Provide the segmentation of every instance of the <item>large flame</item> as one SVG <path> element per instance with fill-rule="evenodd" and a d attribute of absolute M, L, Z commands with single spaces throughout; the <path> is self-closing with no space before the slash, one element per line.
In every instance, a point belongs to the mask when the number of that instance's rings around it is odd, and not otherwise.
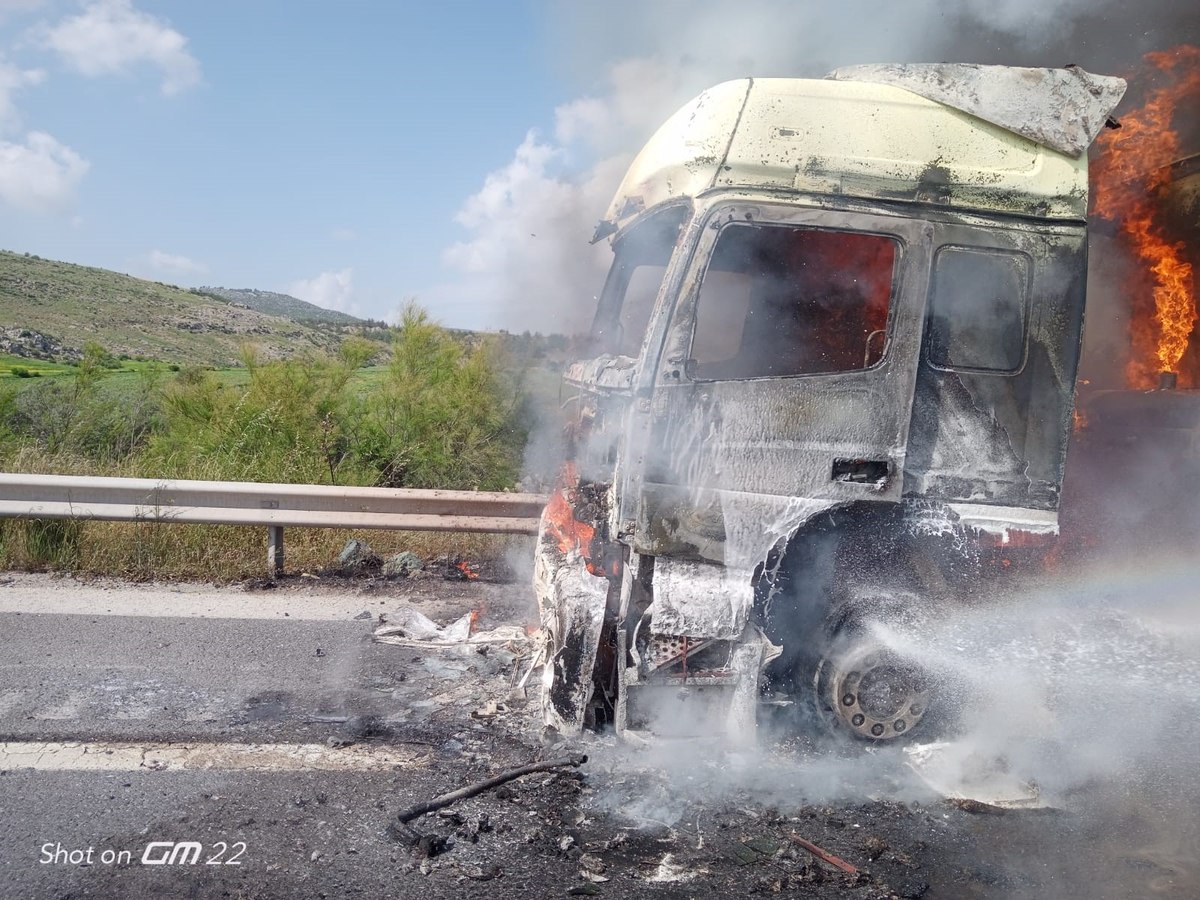
<path fill-rule="evenodd" d="M 1182 46 L 1170 50 L 1146 54 L 1148 81 L 1154 85 L 1142 107 L 1121 117 L 1121 128 L 1105 132 L 1098 140 L 1100 152 L 1095 165 L 1093 213 L 1115 223 L 1148 277 L 1139 274 L 1138 283 L 1131 286 L 1131 324 L 1132 352 L 1126 375 L 1131 387 L 1144 389 L 1156 387 L 1160 372 L 1177 372 L 1197 319 L 1191 264 L 1183 258 L 1183 245 L 1167 238 L 1161 218 L 1162 206 L 1158 195 L 1170 176 L 1167 166 L 1179 158 L 1181 149 L 1178 132 L 1172 128 L 1174 116 L 1181 104 L 1190 111 L 1200 99 L 1200 47 Z"/>
<path fill-rule="evenodd" d="M 574 508 L 579 481 L 574 465 L 568 461 L 560 474 L 559 485 L 552 493 L 545 511 L 545 522 L 548 535 L 554 539 L 560 551 L 565 554 L 575 550 L 580 551 L 589 573 L 602 577 L 605 573 L 603 567 L 593 556 L 594 527 L 576 518 Z"/>

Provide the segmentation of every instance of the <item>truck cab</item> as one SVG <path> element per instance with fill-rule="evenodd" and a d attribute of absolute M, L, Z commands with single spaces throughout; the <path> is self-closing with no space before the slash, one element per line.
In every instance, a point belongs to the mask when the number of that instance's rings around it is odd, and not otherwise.
<path fill-rule="evenodd" d="M 970 598 L 996 569 L 1054 541 L 1081 342 L 1086 276 L 1087 147 L 1124 91 L 1123 81 L 1071 70 L 915 65 L 853 67 L 821 80 L 750 78 L 718 85 L 691 101 L 664 124 L 633 162 L 596 234 L 615 254 L 590 332 L 591 358 L 569 367 L 572 458 L 544 516 L 534 578 L 548 643 L 542 708 L 547 725 L 563 732 L 610 722 L 620 731 L 711 732 L 751 739 L 761 702 L 803 702 L 836 727 L 866 741 L 890 741 L 915 732 L 938 701 L 927 670 L 876 638 L 870 624 L 881 618 L 910 622 Z"/>

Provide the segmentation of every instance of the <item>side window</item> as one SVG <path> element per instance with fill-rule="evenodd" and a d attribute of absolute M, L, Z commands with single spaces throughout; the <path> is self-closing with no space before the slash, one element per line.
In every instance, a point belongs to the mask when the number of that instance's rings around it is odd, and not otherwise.
<path fill-rule="evenodd" d="M 697 380 L 725 380 L 844 372 L 869 368 L 882 359 L 899 246 L 894 237 L 787 225 L 734 223 L 722 229 L 700 287 L 691 356 Z"/>
<path fill-rule="evenodd" d="M 1010 374 L 1019 370 L 1024 363 L 1030 262 L 1026 255 L 1005 250 L 943 246 L 935 255 L 927 331 L 927 360 L 936 368 Z"/>

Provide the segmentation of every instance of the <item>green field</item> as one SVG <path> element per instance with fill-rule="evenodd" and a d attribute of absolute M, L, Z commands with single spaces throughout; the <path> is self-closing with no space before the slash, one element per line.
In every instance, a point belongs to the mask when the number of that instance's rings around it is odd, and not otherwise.
<path fill-rule="evenodd" d="M 35 377 L 43 377 L 69 374 L 75 371 L 75 367 L 63 364 L 22 357 L 4 353 L 0 353 L 0 378 L 19 378 L 12 370 L 23 371 L 29 373 L 20 380 L 30 380 Z"/>

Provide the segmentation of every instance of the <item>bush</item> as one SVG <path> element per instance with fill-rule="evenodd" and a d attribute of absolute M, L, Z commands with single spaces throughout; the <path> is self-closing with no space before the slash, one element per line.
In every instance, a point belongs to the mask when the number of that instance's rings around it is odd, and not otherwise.
<path fill-rule="evenodd" d="M 9 369 L 12 375 L 18 378 L 28 378 L 35 377 L 38 373 L 32 371 L 28 368 L 23 366 L 13 366 Z"/>
<path fill-rule="evenodd" d="M 141 448 L 160 421 L 159 370 L 151 365 L 140 371 L 132 389 L 108 390 L 101 380 L 107 373 L 102 364 L 102 348 L 79 366 L 73 378 L 56 378 L 31 386 L 0 406 L 3 426 L 17 439 L 32 443 L 50 455 L 73 454 L 99 462 L 111 462 L 125 459 Z"/>
<path fill-rule="evenodd" d="M 424 312 L 411 304 L 404 312 L 394 339 L 392 359 L 381 385 L 354 405 L 348 427 L 360 459 L 374 470 L 374 483 L 381 486 L 495 490 L 510 487 L 518 475 L 520 458 L 526 436 L 519 423 L 520 384 L 504 377 L 502 351 L 490 340 L 470 348 L 429 320 Z"/>
<path fill-rule="evenodd" d="M 189 368 L 182 370 L 165 390 L 163 400 L 164 428 L 151 439 L 143 465 L 154 476 L 305 483 L 352 483 L 359 480 L 342 468 L 354 466 L 343 428 L 350 379 L 366 358 L 361 348 L 347 342 L 338 358 L 319 356 L 261 364 L 250 351 L 242 358 L 249 372 L 249 383 L 243 388 L 226 387 L 211 373 Z"/>
<path fill-rule="evenodd" d="M 343 340 L 338 355 L 260 363 L 252 352 L 243 355 L 250 382 L 240 389 L 223 385 L 212 373 L 182 370 L 163 393 L 163 428 L 152 437 L 142 465 L 148 476 L 163 477 L 502 490 L 516 480 L 525 434 L 518 424 L 519 384 L 503 375 L 503 361 L 498 348 L 487 342 L 469 348 L 415 307 L 409 307 L 395 336 L 390 364 L 380 380 L 367 391 L 358 391 L 351 378 L 379 350 L 378 343 L 353 336 Z"/>

